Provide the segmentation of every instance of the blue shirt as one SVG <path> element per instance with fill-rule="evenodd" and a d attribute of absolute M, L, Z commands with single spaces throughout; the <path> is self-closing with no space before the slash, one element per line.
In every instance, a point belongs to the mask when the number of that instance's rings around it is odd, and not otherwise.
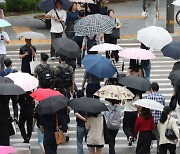
<path fill-rule="evenodd" d="M 0 71 L 0 76 L 4 77 L 5 76 L 9 74 L 10 73 L 14 73 L 18 71 L 11 68 L 12 67 L 9 67 L 5 68 L 5 69 Z"/>
<path fill-rule="evenodd" d="M 65 25 L 68 26 L 71 24 L 75 25 L 73 24 L 77 21 L 76 20 L 80 19 L 79 18 L 79 11 L 74 12 L 70 11 L 67 13 L 67 17 L 66 20 Z"/>

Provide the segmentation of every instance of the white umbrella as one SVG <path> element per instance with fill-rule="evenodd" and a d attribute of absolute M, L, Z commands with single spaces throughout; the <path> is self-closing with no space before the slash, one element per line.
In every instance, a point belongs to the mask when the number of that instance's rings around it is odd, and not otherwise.
<path fill-rule="evenodd" d="M 35 39 L 42 40 L 47 39 L 45 35 L 41 33 L 34 32 L 30 31 L 31 32 L 23 32 L 19 34 L 18 34 L 15 36 L 19 39 L 23 38 L 28 39 Z"/>
<path fill-rule="evenodd" d="M 85 3 L 93 4 L 96 3 L 92 0 L 70 0 L 70 2 Z"/>
<path fill-rule="evenodd" d="M 180 0 L 175 0 L 175 1 L 170 4 L 172 4 L 176 6 L 180 6 Z"/>
<path fill-rule="evenodd" d="M 163 47 L 172 42 L 172 38 L 169 33 L 168 31 L 163 28 L 154 26 L 149 26 L 151 27 L 144 28 L 138 31 L 137 38 L 140 42 L 141 42 L 146 46 L 157 50 L 161 50 Z"/>
<path fill-rule="evenodd" d="M 136 101 L 132 104 L 147 108 L 155 110 L 163 111 L 164 106 L 158 102 L 153 100 L 147 99 L 140 99 Z"/>
<path fill-rule="evenodd" d="M 122 48 L 118 45 L 108 43 L 104 43 L 102 44 L 93 46 L 90 50 L 91 51 L 100 51 L 104 52 L 109 50 L 113 51 L 111 50 L 122 50 Z"/>

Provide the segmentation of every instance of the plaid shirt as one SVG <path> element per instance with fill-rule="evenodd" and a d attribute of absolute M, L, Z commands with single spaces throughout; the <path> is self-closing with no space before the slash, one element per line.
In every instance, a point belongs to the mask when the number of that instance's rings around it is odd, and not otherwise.
<path fill-rule="evenodd" d="M 150 99 L 156 101 L 165 106 L 165 98 L 160 94 L 156 92 L 153 92 L 147 96 L 146 99 Z M 152 114 L 153 115 L 155 124 L 157 125 L 162 113 L 161 111 L 155 110 L 151 110 Z"/>

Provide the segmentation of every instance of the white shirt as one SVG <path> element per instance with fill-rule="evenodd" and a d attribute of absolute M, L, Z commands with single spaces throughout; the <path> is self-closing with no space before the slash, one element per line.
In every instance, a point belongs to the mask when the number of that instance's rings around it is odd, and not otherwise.
<path fill-rule="evenodd" d="M 52 18 L 51 21 L 51 28 L 50 32 L 53 33 L 62 33 L 63 32 L 63 28 L 61 23 L 57 21 L 56 22 L 54 18 Z M 46 14 L 54 17 L 57 17 L 56 13 L 57 11 L 57 14 L 60 16 L 58 17 L 64 21 L 66 20 L 66 16 L 67 16 L 65 11 L 63 10 L 57 10 L 57 8 L 55 13 L 55 10 L 53 9 Z"/>
<path fill-rule="evenodd" d="M 0 40 L 0 49 L 0 54 L 6 54 L 6 42 L 3 40 Z M 7 33 L 3 31 L 2 32 L 1 34 L 0 32 L 0 39 L 1 39 L 1 36 L 4 36 L 5 39 L 9 41 L 9 37 Z"/>
<path fill-rule="evenodd" d="M 132 100 L 127 100 L 125 103 L 124 111 L 130 112 L 134 112 L 138 110 L 137 109 L 135 105 L 132 103 L 139 99 L 139 96 L 137 96 Z"/>

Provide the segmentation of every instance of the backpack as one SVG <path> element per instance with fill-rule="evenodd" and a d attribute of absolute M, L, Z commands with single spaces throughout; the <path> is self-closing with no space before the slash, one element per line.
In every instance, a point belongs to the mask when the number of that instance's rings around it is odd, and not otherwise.
<path fill-rule="evenodd" d="M 93 46 L 97 45 L 96 36 L 95 34 L 93 38 L 94 39 L 91 39 L 87 36 L 86 35 L 87 41 L 87 51 L 89 51 Z"/>
<path fill-rule="evenodd" d="M 11 71 L 8 73 L 6 70 L 6 69 L 3 70 L 5 75 L 6 76 L 11 73 L 13 73 L 14 70 L 12 68 Z"/>
<path fill-rule="evenodd" d="M 71 87 L 72 85 L 72 78 L 73 74 L 71 68 L 72 67 L 68 65 L 66 68 L 64 68 L 60 66 L 58 66 L 58 67 L 60 71 L 59 75 L 57 77 L 61 79 L 62 80 L 62 84 L 64 85 L 61 85 L 65 88 Z"/>
<path fill-rule="evenodd" d="M 49 65 L 45 66 L 41 64 L 38 66 L 40 66 L 42 70 L 41 71 L 39 75 L 38 74 L 39 84 L 42 89 L 43 88 L 51 88 L 52 87 L 53 79 L 53 73 Z"/>
<path fill-rule="evenodd" d="M 113 107 L 113 105 L 109 105 L 107 106 L 109 110 L 109 114 L 107 116 L 107 120 L 106 118 L 107 122 L 107 125 L 108 129 L 115 130 L 120 128 L 121 124 L 121 119 L 120 121 L 121 115 L 121 110 L 119 105 L 117 104 L 116 103 Z"/>

